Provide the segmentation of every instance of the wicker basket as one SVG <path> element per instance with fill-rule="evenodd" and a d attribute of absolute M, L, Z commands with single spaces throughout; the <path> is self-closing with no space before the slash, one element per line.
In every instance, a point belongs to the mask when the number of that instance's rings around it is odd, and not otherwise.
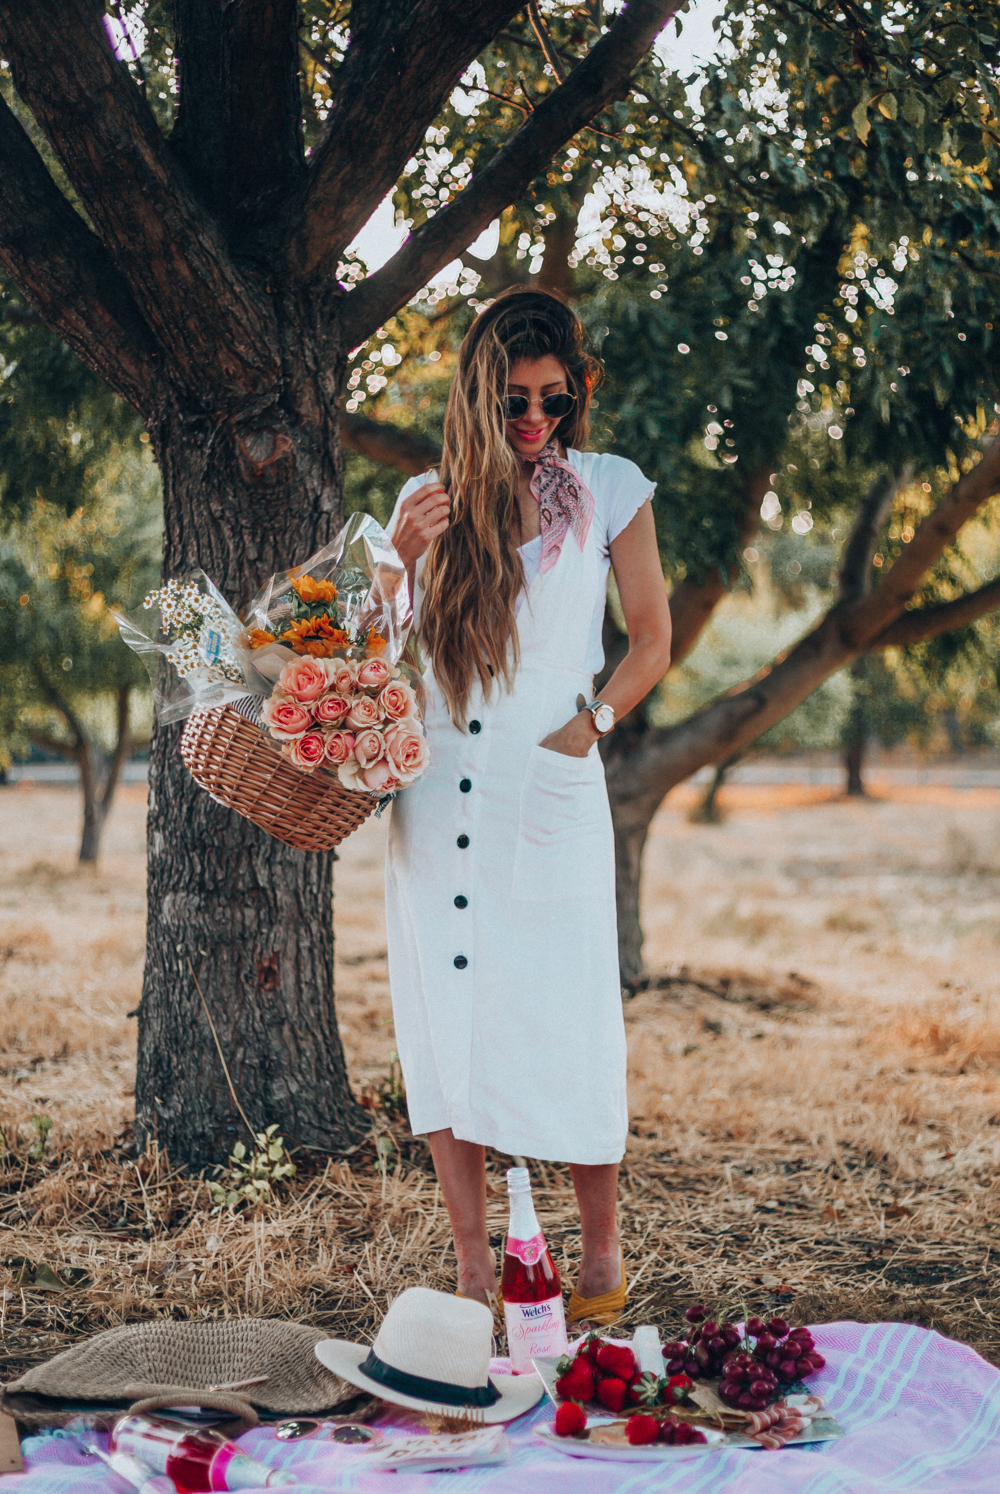
<path fill-rule="evenodd" d="M 323 851 L 334 847 L 365 822 L 376 806 L 376 800 L 367 794 L 346 790 L 333 775 L 321 770 L 309 774 L 296 769 L 269 745 L 262 731 L 228 705 L 190 716 L 181 737 L 181 757 L 196 782 L 221 804 L 233 810 L 278 839 L 300 850 Z"/>

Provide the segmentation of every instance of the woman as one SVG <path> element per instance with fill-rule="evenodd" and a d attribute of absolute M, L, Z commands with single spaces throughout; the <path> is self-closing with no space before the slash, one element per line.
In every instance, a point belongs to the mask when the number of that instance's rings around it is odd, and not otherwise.
<path fill-rule="evenodd" d="M 626 1050 L 618 973 L 612 828 L 598 740 L 660 680 L 669 663 L 670 619 L 650 504 L 653 486 L 630 461 L 587 452 L 588 404 L 600 369 L 582 349 L 582 326 L 568 307 L 544 292 L 517 290 L 503 295 L 478 317 L 463 342 L 447 408 L 441 471 L 413 479 L 402 488 L 390 529 L 410 576 L 418 636 L 427 666 L 426 726 L 432 766 L 393 806 L 387 866 L 389 961 L 396 1035 L 413 1131 L 426 1133 L 452 1225 L 460 1293 L 487 1302 L 496 1292 L 495 1262 L 487 1237 L 484 1149 L 569 1163 L 582 1217 L 582 1265 L 568 1317 L 598 1319 L 625 1306 L 624 1270 L 615 1216 L 618 1170 L 627 1135 Z M 609 565 L 613 567 L 629 636 L 629 652 L 595 703 L 592 677 L 602 668 L 601 630 Z"/>

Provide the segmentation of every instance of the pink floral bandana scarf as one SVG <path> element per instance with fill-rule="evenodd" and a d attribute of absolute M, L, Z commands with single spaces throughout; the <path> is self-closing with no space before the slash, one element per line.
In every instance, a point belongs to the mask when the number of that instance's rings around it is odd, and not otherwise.
<path fill-rule="evenodd" d="M 567 532 L 571 531 L 583 551 L 595 509 L 595 499 L 578 474 L 567 461 L 560 457 L 555 442 L 550 442 L 536 458 L 530 489 L 540 506 L 542 548 L 540 569 L 543 574 L 551 569 L 558 559 Z"/>

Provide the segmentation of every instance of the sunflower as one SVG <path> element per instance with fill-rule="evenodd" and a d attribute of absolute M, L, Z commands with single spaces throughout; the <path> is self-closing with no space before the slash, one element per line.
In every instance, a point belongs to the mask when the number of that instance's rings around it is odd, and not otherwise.
<path fill-rule="evenodd" d="M 276 638 L 274 634 L 266 630 L 256 628 L 249 630 L 247 637 L 252 650 L 261 648 L 275 642 Z"/>
<path fill-rule="evenodd" d="M 334 627 L 329 618 L 325 616 L 291 623 L 289 627 L 280 637 L 280 641 L 291 645 L 294 651 L 301 654 L 309 654 L 315 657 L 329 657 L 339 650 L 346 648 L 349 638 L 344 630 Z"/>
<path fill-rule="evenodd" d="M 299 578 L 291 578 L 291 585 L 303 602 L 307 604 L 332 601 L 337 597 L 337 589 L 330 580 L 319 580 L 307 575 Z"/>

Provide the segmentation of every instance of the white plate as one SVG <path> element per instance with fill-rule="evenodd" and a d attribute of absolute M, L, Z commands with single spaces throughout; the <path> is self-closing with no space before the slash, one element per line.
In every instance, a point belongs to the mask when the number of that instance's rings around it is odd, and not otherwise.
<path fill-rule="evenodd" d="M 675 1446 L 659 1443 L 627 1448 L 617 1448 L 593 1444 L 577 1437 L 561 1437 L 555 1433 L 553 1424 L 543 1423 L 535 1427 L 536 1435 L 549 1446 L 569 1456 L 602 1460 L 660 1462 L 680 1459 L 709 1452 L 724 1442 L 723 1434 L 717 1430 L 701 1428 L 706 1440 L 704 1444 L 690 1444 Z M 612 1417 L 588 1417 L 588 1427 L 607 1425 L 621 1419 Z"/>

